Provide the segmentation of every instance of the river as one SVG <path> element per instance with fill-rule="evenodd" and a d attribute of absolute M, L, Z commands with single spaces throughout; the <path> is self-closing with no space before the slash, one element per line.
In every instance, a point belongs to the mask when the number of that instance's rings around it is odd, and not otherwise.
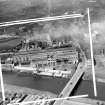
<path fill-rule="evenodd" d="M 94 91 L 93 86 L 93 82 L 89 80 L 80 80 L 78 84 L 75 88 L 75 89 L 72 93 L 72 95 L 81 95 L 88 94 L 88 97 L 92 99 L 96 99 L 100 100 L 105 101 L 105 83 L 101 83 L 97 82 L 96 84 L 97 92 L 97 97 L 94 97 Z"/>
<path fill-rule="evenodd" d="M 6 73 L 8 72 L 3 72 L 3 75 L 4 83 L 14 85 L 25 87 L 29 88 L 36 89 L 43 91 L 47 91 L 57 94 L 59 94 L 65 86 L 68 81 L 68 79 L 57 78 L 53 78 L 51 77 L 52 78 L 49 77 L 45 78 L 47 77 L 40 78 L 36 78 L 31 75 L 27 76 L 22 76 L 21 74 L 21 76 L 15 73 L 10 73 L 12 72 L 8 73 L 10 72 Z"/>
<path fill-rule="evenodd" d="M 29 88 L 36 89 L 43 91 L 47 91 L 57 94 L 59 94 L 66 85 L 66 84 L 68 81 L 68 79 L 56 78 L 36 78 L 31 75 L 27 76 L 20 76 L 15 73 L 9 73 L 3 72 L 3 75 L 4 83 L 14 85 L 25 87 Z M 78 84 L 75 88 L 75 89 L 72 93 L 72 95 L 79 95 L 88 94 L 89 96 L 89 98 L 103 100 L 105 101 L 105 84 L 101 83 L 97 83 L 97 85 L 98 97 L 94 97 L 93 89 L 93 85 L 92 81 L 86 80 L 80 80 Z"/>

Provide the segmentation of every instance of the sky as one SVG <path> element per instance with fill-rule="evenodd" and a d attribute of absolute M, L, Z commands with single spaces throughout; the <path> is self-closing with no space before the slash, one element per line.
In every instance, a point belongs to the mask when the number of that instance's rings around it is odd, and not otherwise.
<path fill-rule="evenodd" d="M 0 4 L 0 21 L 6 21 L 15 20 L 23 18 L 23 19 L 26 18 L 33 18 L 39 16 L 43 16 L 48 15 L 49 11 L 51 11 L 56 15 L 65 13 L 67 11 L 73 11 L 86 8 L 87 6 L 88 8 L 88 3 L 87 1 L 89 0 L 0 0 L 1 1 Z M 94 3 L 92 4 L 96 4 L 98 3 Z M 97 4 L 100 5 L 100 3 Z M 102 4 L 104 4 L 103 2 Z"/>
<path fill-rule="evenodd" d="M 81 9 L 85 10 L 86 8 L 90 7 L 92 10 L 94 7 L 95 14 L 96 12 L 96 15 L 98 10 L 98 14 L 102 16 L 105 10 L 104 11 L 105 7 L 105 0 L 0 0 L 0 22 L 7 21 L 17 20 L 22 19 L 33 18 L 37 17 L 41 17 L 45 16 L 49 14 L 49 11 L 53 13 L 55 15 L 59 15 L 63 14 L 68 11 L 70 12 L 71 11 L 79 11 Z M 90 1 L 92 2 L 87 2 Z"/>

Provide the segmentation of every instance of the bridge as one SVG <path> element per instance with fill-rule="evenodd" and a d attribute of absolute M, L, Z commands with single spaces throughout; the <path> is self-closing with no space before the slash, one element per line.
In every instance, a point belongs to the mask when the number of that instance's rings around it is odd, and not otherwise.
<path fill-rule="evenodd" d="M 87 65 L 88 64 L 80 63 L 78 66 L 78 67 L 76 71 L 73 76 L 67 84 L 63 90 L 60 94 L 59 97 L 63 97 L 61 98 L 65 97 L 69 97 L 71 94 L 71 93 L 76 85 L 78 81 L 79 81 L 86 69 Z M 57 101 L 53 104 L 56 105 L 62 105 L 60 104 L 64 101 Z"/>

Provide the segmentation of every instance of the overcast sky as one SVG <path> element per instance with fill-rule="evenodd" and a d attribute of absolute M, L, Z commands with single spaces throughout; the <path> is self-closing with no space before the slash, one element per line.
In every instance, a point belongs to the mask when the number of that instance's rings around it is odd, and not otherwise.
<path fill-rule="evenodd" d="M 49 10 L 53 11 L 57 14 L 61 14 L 67 11 L 73 11 L 77 10 L 81 8 L 82 9 L 89 7 L 93 8 L 92 7 L 92 6 L 105 8 L 105 0 L 96 0 L 91 0 L 92 2 L 89 3 L 90 0 L 4 0 L 0 0 L 1 1 L 0 4 L 0 21 L 7 21 L 13 19 L 11 20 L 16 20 L 20 18 L 33 18 L 39 15 L 39 16 L 43 16 L 47 14 Z M 97 1 L 95 3 L 94 1 Z M 49 8 L 51 9 L 48 9 Z"/>

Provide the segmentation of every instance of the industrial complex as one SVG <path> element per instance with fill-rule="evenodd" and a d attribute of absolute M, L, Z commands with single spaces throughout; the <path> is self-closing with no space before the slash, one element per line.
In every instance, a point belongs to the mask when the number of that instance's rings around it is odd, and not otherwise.
<path fill-rule="evenodd" d="M 16 0 L 16 3 L 12 0 L 6 0 L 4 1 L 0 1 L 0 9 L 1 13 L 0 20 L 0 81 L 1 85 L 0 92 L 0 105 L 105 105 L 105 51 L 104 45 L 105 40 L 104 25 L 102 21 L 104 14 L 104 9 L 100 10 L 98 15 L 98 10 L 103 3 L 104 8 L 104 1 L 101 3 L 97 0 L 96 1 L 82 0 L 77 1 L 75 0 L 66 1 L 60 0 L 56 3 L 55 0 L 45 0 L 44 3 L 37 0 L 33 1 L 34 0 L 18 2 L 21 0 Z M 9 9 L 3 9 L 3 5 Z M 103 17 L 100 17 L 100 13 L 103 16 Z M 13 8 L 16 6 L 15 10 Z M 98 17 L 100 20 L 98 22 Z M 97 14 L 97 17 L 94 15 Z"/>

